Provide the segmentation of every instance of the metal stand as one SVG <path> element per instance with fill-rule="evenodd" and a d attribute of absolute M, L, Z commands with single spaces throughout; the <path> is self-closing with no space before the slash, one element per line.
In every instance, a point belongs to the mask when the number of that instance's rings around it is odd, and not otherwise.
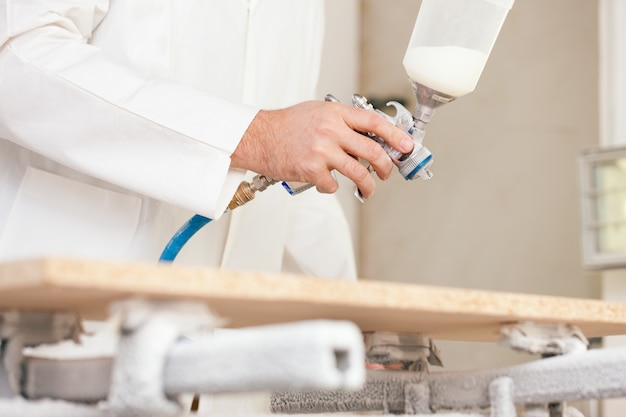
<path fill-rule="evenodd" d="M 0 329 L 5 337 L 2 352 L 5 365 L 0 374 L 6 386 L 4 398 L 0 399 L 0 415 L 118 417 L 175 416 L 188 414 L 178 399 L 182 394 L 230 392 L 281 389 L 292 387 L 303 389 L 355 389 L 362 384 L 365 373 L 363 366 L 364 358 L 361 332 L 354 324 L 342 321 L 311 321 L 229 331 L 210 332 L 216 322 L 204 304 L 191 302 L 154 302 L 130 300 L 117 305 L 112 320 L 118 323 L 118 340 L 113 356 L 88 355 L 60 360 L 21 355 L 21 346 L 60 341 L 75 337 L 79 328 L 77 319 L 50 313 L 7 313 Z"/>
<path fill-rule="evenodd" d="M 271 406 L 274 413 L 354 413 L 377 411 L 388 414 L 512 417 L 521 409 L 525 417 L 581 417 L 580 412 L 566 405 L 566 401 L 626 396 L 626 348 L 587 350 L 587 340 L 577 328 L 561 325 L 550 326 L 525 323 L 503 327 L 501 343 L 513 349 L 541 355 L 542 359 L 512 367 L 460 372 L 430 372 L 429 366 L 441 366 L 441 355 L 431 339 L 420 334 L 363 333 L 351 322 L 318 320 L 233 330 L 219 329 L 219 323 L 203 303 L 129 300 L 114 305 L 109 323 L 115 330 L 116 342 L 110 352 L 100 350 L 97 354 L 63 358 L 42 358 L 24 347 L 63 343 L 76 346 L 81 331 L 80 320 L 72 314 L 10 311 L 0 313 L 0 357 L 0 415 L 84 417 L 169 417 L 189 414 L 180 401 L 182 395 L 233 392 L 273 391 Z M 397 368 L 364 372 L 366 362 Z"/>
<path fill-rule="evenodd" d="M 565 405 L 565 401 L 621 397 L 626 395 L 626 349 L 609 349 L 587 350 L 587 341 L 578 329 L 562 325 L 537 325 L 530 322 L 503 328 L 503 344 L 515 349 L 542 355 L 543 359 L 516 366 L 494 369 L 458 372 L 433 372 L 423 369 L 418 372 L 402 370 L 377 370 L 368 372 L 366 383 L 362 389 L 354 392 L 275 392 L 272 398 L 272 412 L 288 413 L 368 412 L 375 411 L 397 414 L 429 415 L 452 411 L 456 415 L 471 416 L 488 414 L 492 417 L 515 417 L 517 405 L 525 408 L 525 415 L 529 417 L 573 417 L 582 415 L 579 411 Z M 407 351 L 409 347 L 400 345 L 396 349 Z M 406 357 L 405 353 L 400 352 L 395 359 Z M 389 358 L 385 358 L 384 363 L 394 362 Z M 413 340 L 429 340 L 417 336 Z M 424 343 L 418 343 L 421 347 L 431 346 Z M 395 351 L 387 347 L 386 352 Z"/>

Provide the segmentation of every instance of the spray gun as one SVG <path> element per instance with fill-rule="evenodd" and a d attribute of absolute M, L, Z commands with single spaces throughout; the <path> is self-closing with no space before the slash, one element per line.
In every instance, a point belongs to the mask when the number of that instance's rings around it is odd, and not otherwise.
<path fill-rule="evenodd" d="M 432 154 L 421 142 L 424 136 L 424 132 L 421 124 L 417 127 L 410 111 L 401 104 L 395 101 L 391 101 L 386 104 L 395 108 L 395 115 L 391 116 L 373 107 L 364 96 L 355 93 L 352 97 L 352 103 L 354 107 L 376 112 L 382 115 L 391 123 L 402 130 L 413 138 L 414 146 L 412 152 L 404 154 L 388 145 L 383 139 L 371 132 L 358 132 L 381 145 L 397 167 L 401 175 L 407 180 L 419 178 L 426 180 L 433 176 L 429 169 L 433 161 Z M 243 205 L 252 200 L 257 192 L 261 192 L 279 181 L 258 174 L 249 182 L 244 180 L 239 186 L 228 206 L 229 211 Z M 292 195 L 298 194 L 312 187 L 312 183 L 281 181 L 282 186 Z M 327 94 L 324 100 L 329 102 L 339 102 L 333 95 Z M 363 202 L 361 192 L 356 188 L 354 193 L 356 198 Z M 368 170 L 373 171 L 372 167 L 368 165 Z"/>

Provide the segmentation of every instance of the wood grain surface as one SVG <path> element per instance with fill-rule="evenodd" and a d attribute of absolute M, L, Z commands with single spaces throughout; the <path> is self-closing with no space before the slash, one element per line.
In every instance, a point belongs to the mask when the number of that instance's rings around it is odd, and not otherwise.
<path fill-rule="evenodd" d="M 527 321 L 541 323 L 566 323 L 578 326 L 588 338 L 626 333 L 626 305 L 596 300 L 450 288 L 368 280 L 353 282 L 334 281 L 294 275 L 278 275 L 225 271 L 172 264 L 148 264 L 50 258 L 0 263 L 0 308 L 54 311 L 76 311 L 88 320 L 106 318 L 111 301 L 135 297 L 178 300 L 199 300 L 205 302 L 219 315 L 225 319 L 227 327 L 240 327 L 312 319 L 336 319 L 353 321 L 364 331 L 381 331 L 425 333 L 436 339 L 476 341 L 496 341 L 501 325 Z"/>

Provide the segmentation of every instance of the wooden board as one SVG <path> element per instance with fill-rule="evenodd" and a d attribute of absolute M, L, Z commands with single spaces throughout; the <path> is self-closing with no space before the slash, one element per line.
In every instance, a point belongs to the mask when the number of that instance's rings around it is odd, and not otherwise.
<path fill-rule="evenodd" d="M 227 319 L 227 327 L 239 327 L 311 319 L 343 319 L 355 322 L 364 331 L 383 331 L 425 333 L 436 339 L 479 341 L 494 341 L 498 338 L 500 325 L 524 321 L 543 323 L 570 323 L 578 326 L 588 338 L 626 333 L 626 305 L 595 300 L 460 289 L 374 281 L 344 282 L 297 276 L 231 272 L 166 264 L 121 263 L 53 258 L 0 264 L 0 309 L 16 309 L 76 311 L 86 318 L 106 318 L 109 302 L 136 296 L 161 299 L 201 300 L 207 302 L 217 314 Z"/>

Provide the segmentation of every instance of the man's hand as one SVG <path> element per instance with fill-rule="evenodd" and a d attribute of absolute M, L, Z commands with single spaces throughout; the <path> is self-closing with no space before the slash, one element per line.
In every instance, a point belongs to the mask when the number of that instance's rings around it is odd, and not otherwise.
<path fill-rule="evenodd" d="M 313 183 L 321 193 L 334 193 L 339 186 L 330 171 L 336 170 L 354 182 L 366 199 L 374 193 L 375 182 L 370 173 L 356 158 L 361 158 L 369 162 L 379 177 L 384 180 L 390 177 L 394 164 L 379 144 L 356 131 L 371 132 L 384 139 L 389 145 L 403 153 L 412 152 L 413 140 L 404 132 L 391 124 L 380 114 L 334 102 L 309 101 L 280 110 L 260 111 L 248 128 L 231 158 L 233 167 L 250 170 L 277 180 Z"/>

